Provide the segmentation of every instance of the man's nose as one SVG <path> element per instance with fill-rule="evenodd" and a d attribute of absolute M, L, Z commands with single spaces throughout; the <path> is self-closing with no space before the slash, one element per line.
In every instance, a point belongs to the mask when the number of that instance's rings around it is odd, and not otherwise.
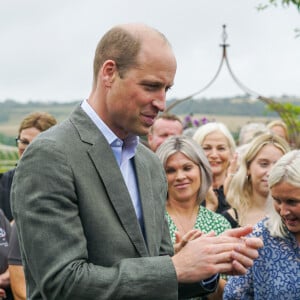
<path fill-rule="evenodd" d="M 166 108 L 166 92 L 163 90 L 157 93 L 155 98 L 152 102 L 153 105 L 160 111 L 164 111 Z"/>

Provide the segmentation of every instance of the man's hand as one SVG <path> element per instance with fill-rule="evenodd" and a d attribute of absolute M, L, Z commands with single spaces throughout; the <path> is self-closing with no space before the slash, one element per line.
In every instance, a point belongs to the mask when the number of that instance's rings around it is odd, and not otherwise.
<path fill-rule="evenodd" d="M 246 273 L 248 268 L 253 265 L 253 260 L 258 257 L 257 249 L 263 247 L 263 243 L 261 239 L 253 237 L 246 238 L 245 236 L 251 233 L 254 227 L 251 226 L 239 227 L 241 228 L 229 229 L 222 233 L 222 236 L 234 237 L 239 238 L 239 244 L 236 245 L 232 254 L 232 262 L 233 270 L 229 272 L 225 272 L 226 274 L 231 275 L 242 275 Z"/>
<path fill-rule="evenodd" d="M 193 229 L 186 233 L 187 234 L 182 235 L 178 232 L 175 232 L 176 241 L 174 245 L 174 252 L 176 253 L 180 251 L 188 242 L 197 238 L 201 236 L 202 234 L 203 233 L 199 230 L 197 229 Z"/>
<path fill-rule="evenodd" d="M 214 233 L 205 234 L 193 240 L 189 241 L 180 251 L 175 254 L 172 258 L 177 275 L 178 281 L 182 283 L 188 283 L 197 282 L 210 277 L 217 273 L 230 274 L 238 274 L 242 275 L 246 273 L 247 269 L 253 265 L 253 260 L 258 257 L 258 253 L 257 249 L 263 246 L 262 241 L 258 238 L 245 238 L 244 236 L 252 232 L 252 226 L 247 226 L 247 227 L 232 229 L 226 231 L 221 235 L 216 237 Z"/>

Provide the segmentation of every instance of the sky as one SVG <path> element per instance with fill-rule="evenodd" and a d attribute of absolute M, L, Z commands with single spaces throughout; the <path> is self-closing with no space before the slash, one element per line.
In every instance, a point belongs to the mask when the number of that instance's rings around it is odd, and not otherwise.
<path fill-rule="evenodd" d="M 202 89 L 214 76 L 220 63 L 222 54 L 222 25 L 226 24 L 227 40 L 227 55 L 232 71 L 245 86 L 261 95 L 269 97 L 280 97 L 281 95 L 300 96 L 300 37 L 296 39 L 294 29 L 300 26 L 300 14 L 293 5 L 288 8 L 272 7 L 262 11 L 257 10 L 258 3 L 267 4 L 268 0 L 153 0 L 149 1 L 139 0 L 111 0 L 107 1 L 91 0 L 53 0 L 49 1 L 33 0 L 0 0 L 0 102 L 10 98 L 20 102 L 35 101 L 53 101 L 64 102 L 86 99 L 90 93 L 92 81 L 92 65 L 95 48 L 102 35 L 114 25 L 132 22 L 142 22 L 156 28 L 165 34 L 172 45 L 178 64 L 174 85 L 166 98 L 183 98 Z M 231 78 L 225 64 L 215 83 L 197 96 L 206 98 L 217 97 L 229 97 L 244 93 Z"/>

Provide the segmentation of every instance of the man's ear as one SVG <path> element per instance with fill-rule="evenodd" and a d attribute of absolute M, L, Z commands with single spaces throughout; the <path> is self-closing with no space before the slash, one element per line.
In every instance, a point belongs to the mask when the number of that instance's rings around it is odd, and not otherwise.
<path fill-rule="evenodd" d="M 115 61 L 111 60 L 108 60 L 104 62 L 102 67 L 101 70 L 102 75 L 102 79 L 106 87 L 110 87 L 115 78 L 118 71 L 117 68 Z"/>

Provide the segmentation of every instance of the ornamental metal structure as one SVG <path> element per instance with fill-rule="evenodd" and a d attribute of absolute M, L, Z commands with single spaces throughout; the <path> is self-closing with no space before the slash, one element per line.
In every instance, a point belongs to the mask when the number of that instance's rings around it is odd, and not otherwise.
<path fill-rule="evenodd" d="M 287 124 L 289 131 L 289 137 L 291 144 L 295 147 L 300 148 L 300 122 L 292 115 L 290 110 L 281 103 L 277 102 L 273 99 L 263 96 L 251 89 L 241 82 L 238 78 L 234 73 L 229 63 L 227 52 L 227 47 L 230 45 L 226 43 L 228 36 L 226 30 L 226 25 L 223 25 L 222 37 L 223 43 L 219 45 L 222 47 L 222 55 L 220 63 L 216 73 L 213 77 L 204 87 L 197 91 L 181 99 L 175 101 L 166 108 L 166 112 L 168 112 L 181 103 L 191 99 L 195 96 L 198 95 L 208 89 L 215 81 L 218 77 L 221 71 L 224 64 L 224 62 L 230 75 L 233 80 L 241 90 L 245 92 L 247 96 L 257 99 L 268 105 L 272 109 L 277 112 L 282 120 Z"/>

